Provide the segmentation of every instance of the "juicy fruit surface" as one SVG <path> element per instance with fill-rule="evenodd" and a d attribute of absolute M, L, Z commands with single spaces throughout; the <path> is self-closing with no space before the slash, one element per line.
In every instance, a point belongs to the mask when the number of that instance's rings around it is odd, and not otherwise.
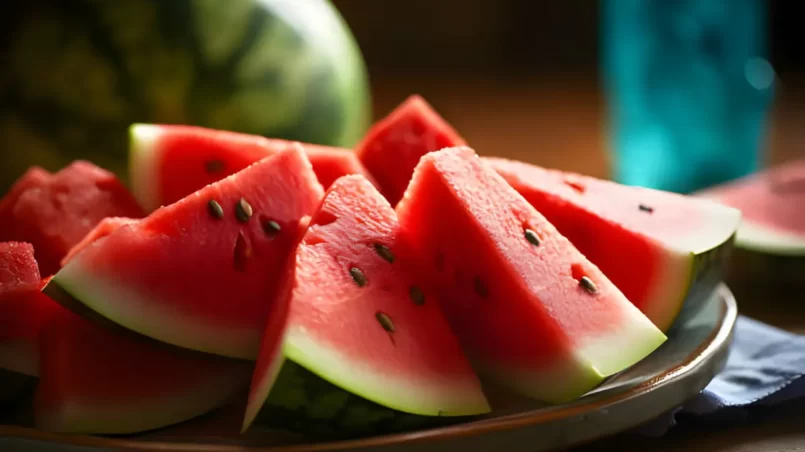
<path fill-rule="evenodd" d="M 805 203 L 805 159 L 784 164 L 730 183 L 702 191 L 701 195 L 741 210 L 743 216 L 743 220 L 736 239 L 736 244 L 744 248 L 776 254 L 805 255 L 805 211 L 801 208 Z"/>
<path fill-rule="evenodd" d="M 382 120 L 374 124 L 362 141 L 356 148 L 356 152 L 363 164 L 378 181 L 382 192 L 393 206 L 401 199 L 416 166 L 422 156 L 429 152 L 452 146 L 465 145 L 465 140 L 420 96 L 415 95 L 410 97 Z"/>
<path fill-rule="evenodd" d="M 669 328 L 682 307 L 694 278 L 695 255 L 729 243 L 738 226 L 740 214 L 737 210 L 723 207 L 711 202 L 671 193 L 623 185 L 582 175 L 546 169 L 520 162 L 497 158 L 484 158 L 492 167 L 537 210 L 543 215 L 593 263 L 645 314 L 663 331 Z"/>
<path fill-rule="evenodd" d="M 222 405 L 246 385 L 250 371 L 248 363 L 214 357 L 153 344 L 117 334 L 96 325 L 62 308 L 48 325 L 42 337 L 41 358 L 41 379 L 35 395 L 34 407 L 36 426 L 45 430 L 73 433 L 118 434 L 141 432 L 181 422 L 208 412 Z"/>
<path fill-rule="evenodd" d="M 61 264 L 63 266 L 76 255 L 85 248 L 96 241 L 110 234 L 119 228 L 126 225 L 133 224 L 138 220 L 134 219 L 121 217 L 107 217 L 100 221 L 97 226 L 90 231 L 81 241 L 71 248 L 67 255 L 62 259 Z"/>
<path fill-rule="evenodd" d="M 0 228 L 0 240 L 22 241 L 31 243 L 34 247 L 36 256 L 42 275 L 53 275 L 60 267 L 60 262 L 70 249 L 84 237 L 103 218 L 112 216 L 141 217 L 144 213 L 132 196 L 113 174 L 88 162 L 77 161 L 50 176 L 34 175 L 35 179 L 26 178 L 18 189 L 12 190 L 7 201 L 3 203 L 3 224 Z"/>
<path fill-rule="evenodd" d="M 383 406 L 412 414 L 452 416 L 484 413 L 489 409 L 478 380 L 439 308 L 438 299 L 412 273 L 404 245 L 398 238 L 398 224 L 393 209 L 368 181 L 360 176 L 346 176 L 335 183 L 327 193 L 320 209 L 313 217 L 297 252 L 297 266 L 285 349 L 287 358 L 343 389 Z"/>
<path fill-rule="evenodd" d="M 0 53 L 6 69 L 0 92 L 0 134 L 5 137 L 0 146 L 0 192 L 30 164 L 40 164 L 53 171 L 76 158 L 85 158 L 126 177 L 126 130 L 133 122 L 156 122 L 190 124 L 336 146 L 353 146 L 369 124 L 370 107 L 366 67 L 349 28 L 330 1 L 240 0 L 235 7 L 224 2 L 194 0 L 119 2 L 77 0 L 68 5 L 57 2 L 21 3 L 5 8 L 0 18 L 0 27 L 17 38 L 0 42 Z"/>
<path fill-rule="evenodd" d="M 172 125 L 135 124 L 130 129 L 130 176 L 134 193 L 143 207 L 149 211 L 173 203 L 197 190 L 237 172 L 262 159 L 296 146 L 302 145 L 319 181 L 326 190 L 338 177 L 349 174 L 368 174 L 353 153 L 347 149 L 300 143 L 277 139 L 269 139 L 261 136 L 190 126 Z"/>
<path fill-rule="evenodd" d="M 61 301 L 72 302 L 71 297 L 114 323 L 164 342 L 201 351 L 239 358 L 254 359 L 257 355 L 265 320 L 274 306 L 272 302 L 288 258 L 297 240 L 294 233 L 300 219 L 314 211 L 323 195 L 323 191 L 301 149 L 297 147 L 261 161 L 236 174 L 205 188 L 178 202 L 162 208 L 141 221 L 122 227 L 88 246 L 67 263 L 47 288 Z"/>
<path fill-rule="evenodd" d="M 666 340 L 665 336 L 623 296 L 621 292 L 563 236 L 469 148 L 461 147 L 434 152 L 422 158 L 404 198 L 397 207 L 401 228 L 424 262 L 429 265 L 449 296 L 442 298 L 445 312 L 468 353 L 482 371 L 527 395 L 550 402 L 560 402 L 578 397 L 596 385 L 606 376 L 621 371 L 645 357 Z M 587 278 L 595 286 L 584 285 L 581 278 Z"/>
<path fill-rule="evenodd" d="M 27 243 L 11 242 L 0 243 L 0 300 L 12 295 L 38 290 L 40 282 L 40 275 L 37 263 L 34 257 L 34 251 L 33 246 Z"/>

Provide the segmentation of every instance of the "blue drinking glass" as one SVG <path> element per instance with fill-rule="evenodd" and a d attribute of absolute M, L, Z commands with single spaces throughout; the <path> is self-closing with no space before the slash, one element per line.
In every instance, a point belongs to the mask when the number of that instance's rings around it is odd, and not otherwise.
<path fill-rule="evenodd" d="M 611 158 L 614 179 L 622 183 L 685 193 L 740 177 L 755 171 L 762 163 L 767 114 L 773 91 L 774 72 L 767 59 L 767 6 L 764 0 L 603 0 L 602 29 L 604 86 L 608 105 Z"/>

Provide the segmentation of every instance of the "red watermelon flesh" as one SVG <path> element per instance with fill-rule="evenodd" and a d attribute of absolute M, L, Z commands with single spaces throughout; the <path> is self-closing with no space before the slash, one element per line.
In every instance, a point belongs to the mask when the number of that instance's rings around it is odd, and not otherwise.
<path fill-rule="evenodd" d="M 445 313 L 468 354 L 481 372 L 523 394 L 548 402 L 562 402 L 574 399 L 593 388 L 606 377 L 622 370 L 643 359 L 666 340 L 665 336 L 591 263 L 537 211 L 469 148 L 459 147 L 431 153 L 421 159 L 408 190 L 397 208 L 401 229 L 409 242 L 416 245 L 418 254 L 442 285 L 445 295 L 442 299 Z"/>
<path fill-rule="evenodd" d="M 796 256 L 805 254 L 805 176 L 805 159 L 788 162 L 723 185 L 702 191 L 699 195 L 709 198 L 741 210 L 742 214 L 742 222 L 736 238 L 736 245 L 749 250 L 775 254 Z"/>
<path fill-rule="evenodd" d="M 707 253 L 719 253 L 730 244 L 740 221 L 740 212 L 711 202 L 673 193 L 638 187 L 631 187 L 600 179 L 543 168 L 521 162 L 498 158 L 484 158 L 488 163 L 587 258 L 594 264 L 645 314 L 663 331 L 667 331 L 679 313 L 687 297 L 703 271 L 713 268 L 696 264 Z"/>
<path fill-rule="evenodd" d="M 92 243 L 110 234 L 119 228 L 126 225 L 132 224 L 138 220 L 122 217 L 107 217 L 102 220 L 78 243 L 72 247 L 66 256 L 62 259 L 61 264 L 63 266 L 77 254 L 82 250 Z"/>
<path fill-rule="evenodd" d="M 65 309 L 60 310 L 47 325 L 42 335 L 40 351 L 41 375 L 35 396 L 34 411 L 37 428 L 55 432 L 94 434 L 129 434 L 160 428 L 191 419 L 220 407 L 246 386 L 252 367 L 248 362 L 226 359 L 152 343 L 105 329 Z"/>
<path fill-rule="evenodd" d="M 88 162 L 77 161 L 48 177 L 41 174 L 35 175 L 35 180 L 18 191 L 12 190 L 3 222 L 9 226 L 0 229 L 0 240 L 30 242 L 34 247 L 36 256 L 42 275 L 53 275 L 60 267 L 60 262 L 70 249 L 77 243 L 102 219 L 109 216 L 140 217 L 145 214 L 132 196 L 113 174 Z"/>
<path fill-rule="evenodd" d="M 32 245 L 24 243 L 0 243 L 0 367 L 27 375 L 37 376 L 39 367 L 37 352 L 38 337 L 43 324 L 58 305 L 40 292 L 43 284 L 39 277 L 39 273 Z"/>
<path fill-rule="evenodd" d="M 340 179 L 329 189 L 319 210 L 313 217 L 296 254 L 296 274 L 293 289 L 285 352 L 287 358 L 342 389 L 384 406 L 408 413 L 437 416 L 464 415 L 484 413 L 489 409 L 479 383 L 439 307 L 438 297 L 426 287 L 414 272 L 415 268 L 406 251 L 408 247 L 400 241 L 399 227 L 394 210 L 378 191 L 362 176 L 347 176 Z M 246 426 L 259 410 L 268 394 L 256 379 L 253 383 Z"/>
<path fill-rule="evenodd" d="M 146 218 L 124 226 L 89 245 L 73 257 L 45 289 L 61 302 L 79 303 L 116 324 L 173 345 L 236 358 L 255 359 L 258 353 L 264 323 L 273 310 L 281 308 L 273 300 L 284 269 L 295 245 L 299 219 L 315 211 L 324 193 L 300 145 L 262 160 L 173 204 L 159 209 Z"/>
<path fill-rule="evenodd" d="M 393 206 L 401 199 L 408 184 L 415 167 L 422 156 L 429 152 L 448 147 L 464 145 L 465 141 L 421 96 L 413 95 L 408 98 L 386 117 L 372 126 L 363 140 L 356 148 L 356 153 L 363 164 L 379 183 L 382 191 Z"/>
<path fill-rule="evenodd" d="M 130 128 L 131 178 L 134 193 L 143 207 L 150 211 L 164 205 L 168 205 L 207 185 L 229 176 L 262 159 L 294 146 L 302 146 L 320 182 L 325 189 L 340 176 L 351 174 L 368 174 L 352 151 L 347 149 L 267 138 L 260 136 L 193 126 L 172 125 L 136 124 Z"/>
<path fill-rule="evenodd" d="M 9 218 L 13 208 L 22 193 L 29 188 L 39 187 L 44 186 L 51 177 L 50 173 L 38 166 L 32 166 L 16 181 L 9 191 L 0 201 L 0 218 Z M 7 235 L 6 230 L 14 224 L 9 221 L 5 221 L 0 224 L 0 235 Z"/>
<path fill-rule="evenodd" d="M 0 300 L 9 296 L 37 290 L 40 283 L 40 275 L 37 263 L 34 257 L 34 250 L 32 245 L 28 243 L 10 242 L 0 243 Z"/>

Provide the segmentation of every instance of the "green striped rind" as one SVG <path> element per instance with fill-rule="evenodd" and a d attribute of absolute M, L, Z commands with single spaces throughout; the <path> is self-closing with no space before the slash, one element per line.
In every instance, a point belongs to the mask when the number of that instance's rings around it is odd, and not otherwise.
<path fill-rule="evenodd" d="M 7 14 L 0 22 L 16 38 L 0 44 L 0 57 L 8 63 L 0 78 L 0 129 L 6 139 L 0 145 L 0 192 L 32 164 L 38 164 L 53 172 L 79 157 L 113 171 L 127 183 L 127 128 L 133 123 L 189 124 L 321 144 L 351 147 L 367 129 L 370 118 L 369 80 L 357 44 L 334 7 L 327 1 L 239 0 L 237 6 L 216 0 L 192 0 L 121 2 L 98 0 L 78 0 L 62 5 L 52 2 L 11 8 L 25 15 Z"/>
<path fill-rule="evenodd" d="M 473 417 L 445 417 L 412 415 L 387 408 L 345 391 L 321 378 L 290 360 L 286 360 L 263 408 L 258 415 L 254 423 L 255 427 L 279 428 L 324 439 L 341 439 L 378 434 L 387 434 L 428 427 L 435 427 L 473 419 Z"/>
<path fill-rule="evenodd" d="M 129 163 L 130 185 L 132 193 L 144 211 L 151 212 L 160 207 L 159 198 L 160 200 L 158 178 L 160 174 L 157 167 L 155 147 L 160 134 L 160 129 L 159 125 L 143 124 L 132 124 L 129 129 Z"/>

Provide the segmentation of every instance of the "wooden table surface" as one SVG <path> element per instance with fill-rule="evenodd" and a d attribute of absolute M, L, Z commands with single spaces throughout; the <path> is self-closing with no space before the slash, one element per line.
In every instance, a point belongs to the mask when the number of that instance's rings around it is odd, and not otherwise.
<path fill-rule="evenodd" d="M 526 79 L 499 80 L 482 78 L 458 79 L 454 77 L 376 76 L 373 80 L 375 116 L 383 116 L 412 92 L 422 94 L 467 140 L 480 154 L 503 156 L 600 177 L 609 175 L 603 95 L 593 81 L 567 79 L 556 80 Z M 738 425 L 717 425 L 694 421 L 684 422 L 661 438 L 646 438 L 630 434 L 616 436 L 576 449 L 583 452 L 613 449 L 632 451 L 668 451 L 675 450 L 721 452 L 778 452 L 805 451 L 805 399 L 755 414 L 749 422 Z M 796 90 L 797 85 L 789 81 L 779 89 L 773 110 L 768 142 L 770 162 L 778 162 L 805 157 L 805 90 Z M 790 292 L 773 296 L 736 294 L 741 313 L 792 331 L 805 333 L 805 295 Z"/>

